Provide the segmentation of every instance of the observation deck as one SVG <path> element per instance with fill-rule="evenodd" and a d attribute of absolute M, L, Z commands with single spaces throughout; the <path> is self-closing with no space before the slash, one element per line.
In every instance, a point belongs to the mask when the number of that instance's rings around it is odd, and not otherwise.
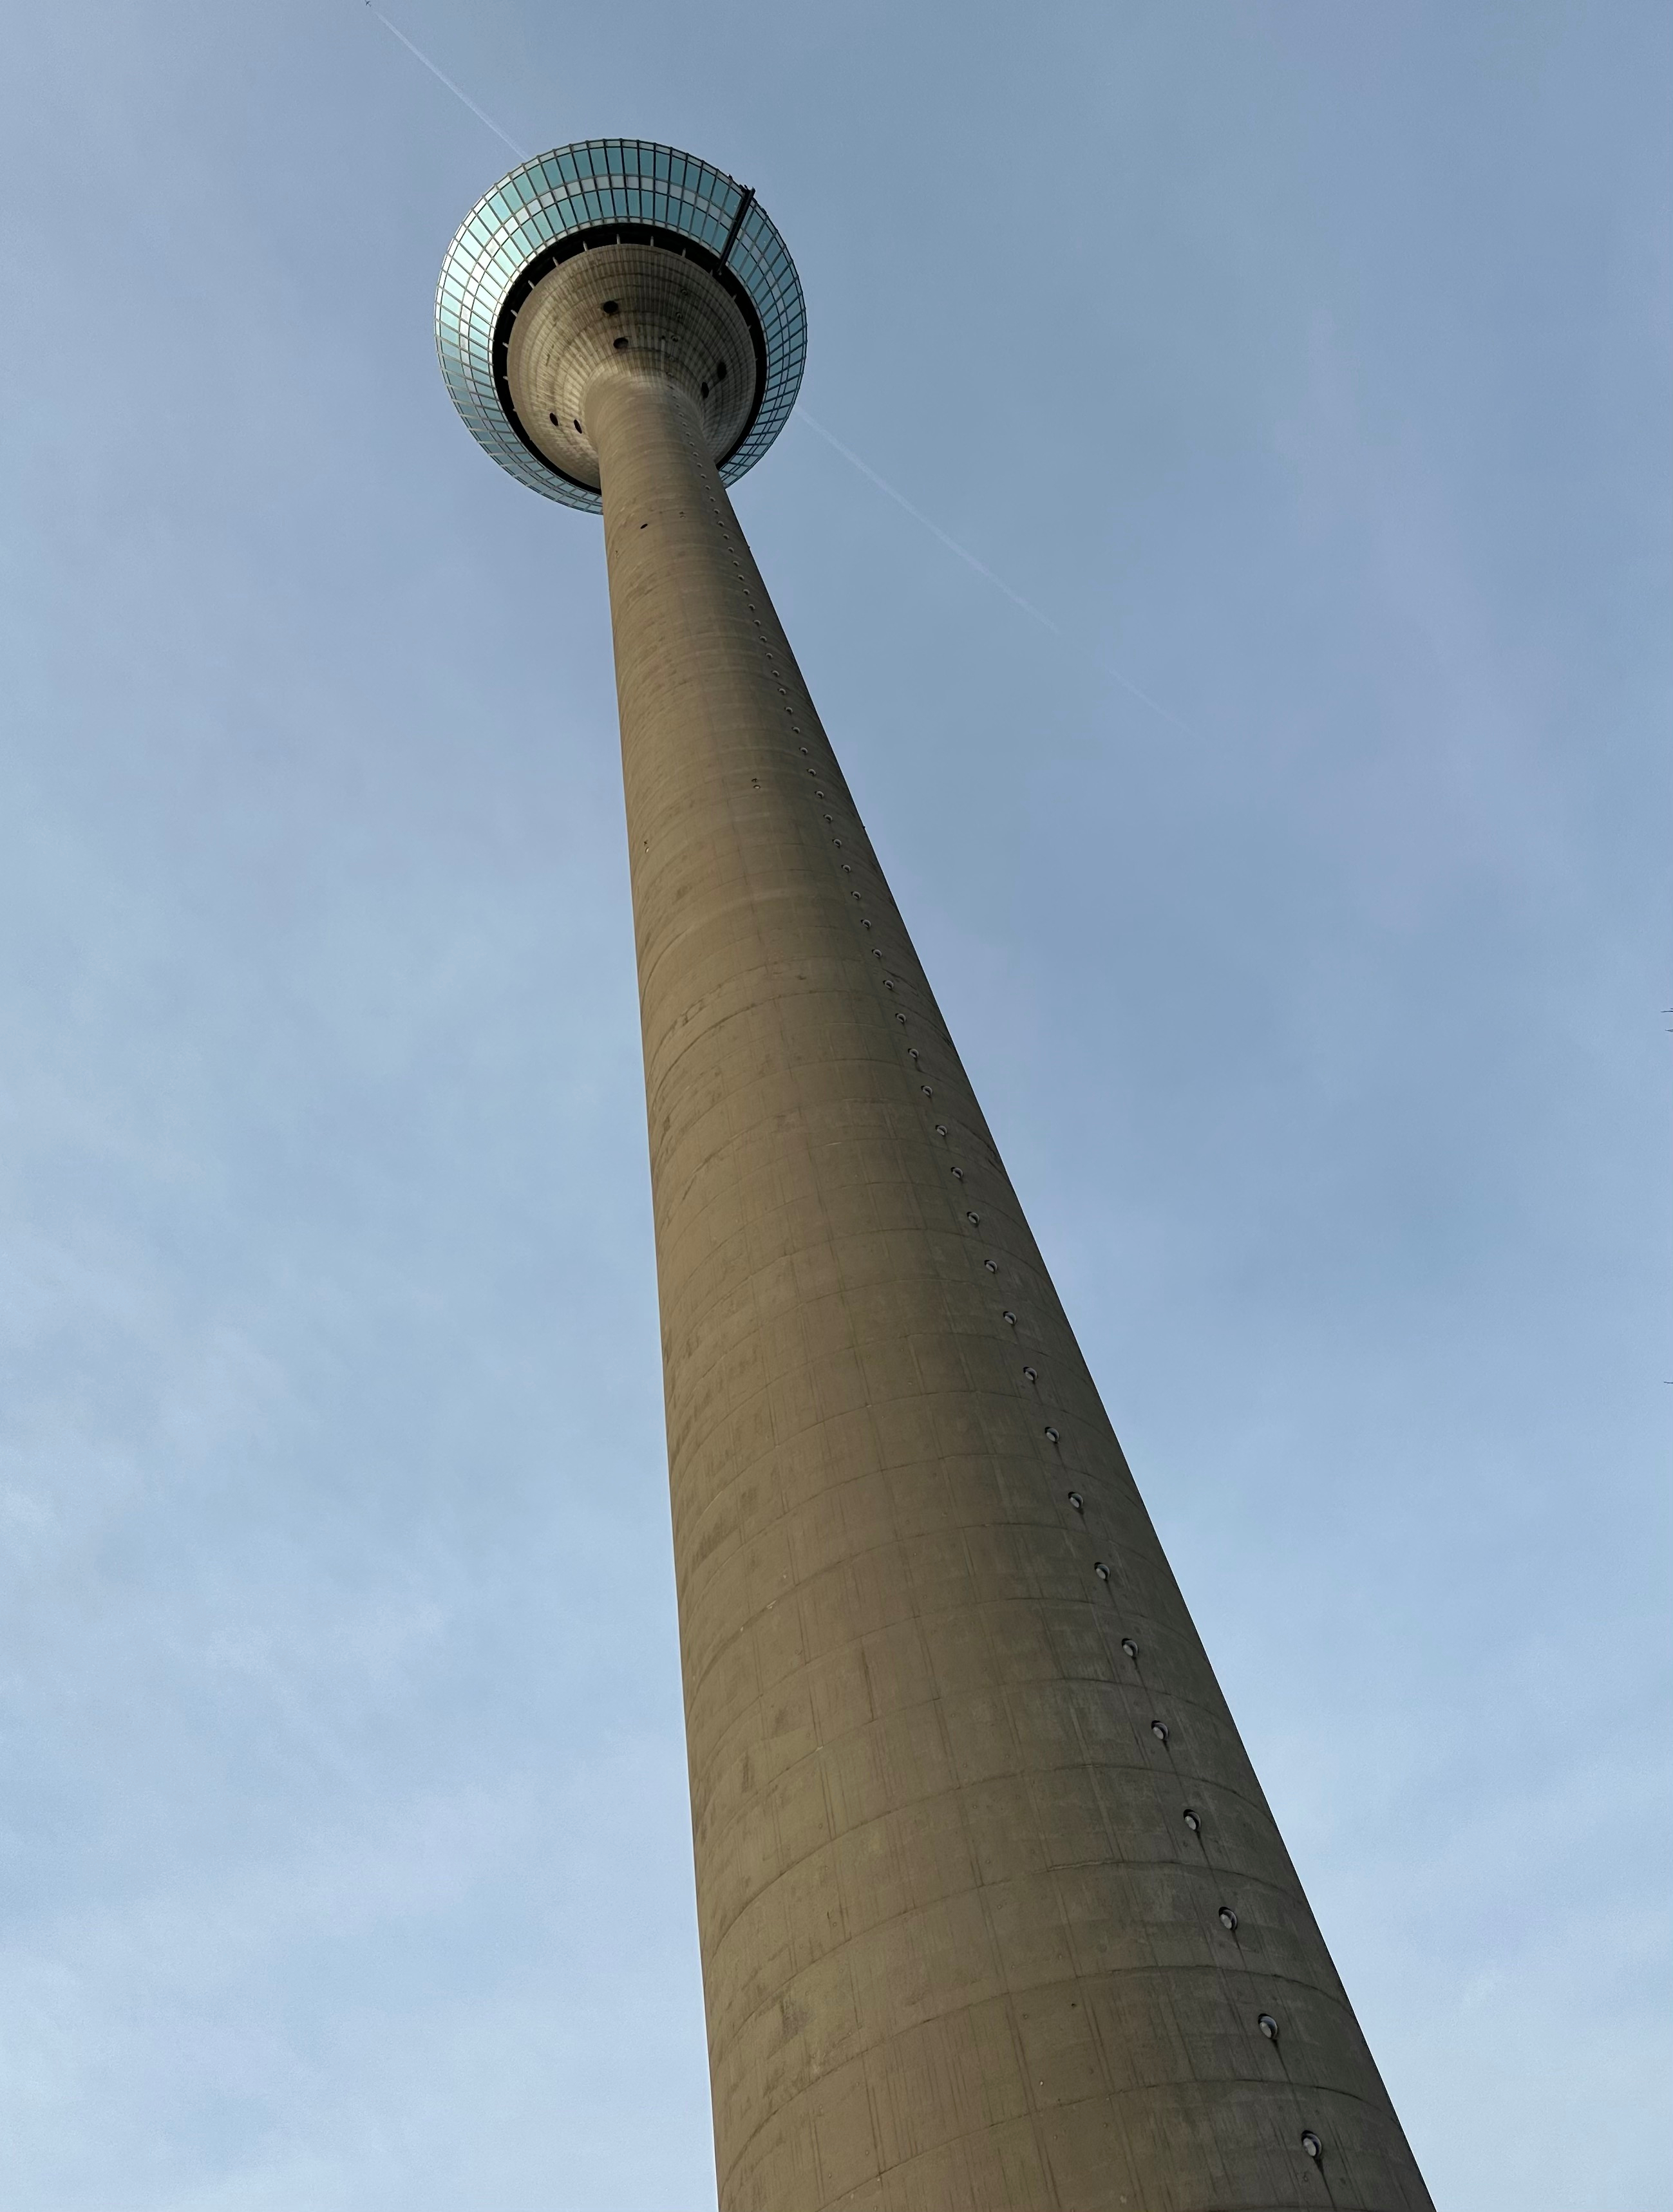
<path fill-rule="evenodd" d="M 574 143 L 521 163 L 485 194 L 460 226 L 443 261 L 436 301 L 436 339 L 443 376 L 462 418 L 484 448 L 520 483 L 557 501 L 597 514 L 601 508 L 596 456 L 585 428 L 585 392 L 592 378 L 611 365 L 652 367 L 689 389 L 723 482 L 733 483 L 761 458 L 788 418 L 800 387 L 806 356 L 806 312 L 800 284 L 784 240 L 751 191 L 697 157 L 653 142 L 610 138 Z"/>

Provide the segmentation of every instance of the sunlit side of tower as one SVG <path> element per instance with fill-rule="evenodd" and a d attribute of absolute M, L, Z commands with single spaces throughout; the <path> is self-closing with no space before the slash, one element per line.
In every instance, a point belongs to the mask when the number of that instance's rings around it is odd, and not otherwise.
<path fill-rule="evenodd" d="M 563 148 L 514 170 L 466 218 L 444 263 L 436 317 L 445 377 L 471 431 L 525 484 L 605 520 L 641 994 L 696 1872 L 722 2212 L 1273 2212 L 1274 2207 L 1428 2212 L 1430 2200 L 730 505 L 726 488 L 766 450 L 794 405 L 804 353 L 803 300 L 788 252 L 752 194 L 673 149 L 611 139 Z"/>

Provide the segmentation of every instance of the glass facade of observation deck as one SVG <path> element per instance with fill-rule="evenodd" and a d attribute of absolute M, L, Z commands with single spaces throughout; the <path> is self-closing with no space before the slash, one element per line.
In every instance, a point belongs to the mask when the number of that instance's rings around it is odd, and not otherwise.
<path fill-rule="evenodd" d="M 436 299 L 436 339 L 444 379 L 465 424 L 493 458 L 526 486 L 575 507 L 599 512 L 599 495 L 562 477 L 526 446 L 503 410 L 494 374 L 494 337 L 508 295 L 530 265 L 556 246 L 586 232 L 631 225 L 689 239 L 725 264 L 749 297 L 765 344 L 764 387 L 749 432 L 720 471 L 728 483 L 741 477 L 767 449 L 790 414 L 800 382 L 806 354 L 806 313 L 800 285 L 788 250 L 770 219 L 735 180 L 689 154 L 651 142 L 604 139 L 576 143 L 520 164 L 483 198 L 461 225 L 444 260 Z"/>

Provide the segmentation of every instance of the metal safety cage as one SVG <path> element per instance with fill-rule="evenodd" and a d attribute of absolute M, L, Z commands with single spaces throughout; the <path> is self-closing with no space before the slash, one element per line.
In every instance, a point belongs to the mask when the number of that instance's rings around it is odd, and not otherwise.
<path fill-rule="evenodd" d="M 508 410 L 496 368 L 507 305 L 534 264 L 558 257 L 566 245 L 582 246 L 588 234 L 662 237 L 696 247 L 695 257 L 721 273 L 752 313 L 762 362 L 762 391 L 744 436 L 719 468 L 724 482 L 733 483 L 761 458 L 788 420 L 799 390 L 806 357 L 806 311 L 800 282 L 783 239 L 749 191 L 710 165 L 669 146 L 634 140 L 603 139 L 575 143 L 525 161 L 483 197 L 459 228 L 444 258 L 435 301 L 436 341 L 444 380 L 465 423 L 488 453 L 520 482 L 551 498 L 591 513 L 602 511 L 599 495 L 560 472 L 526 443 Z"/>

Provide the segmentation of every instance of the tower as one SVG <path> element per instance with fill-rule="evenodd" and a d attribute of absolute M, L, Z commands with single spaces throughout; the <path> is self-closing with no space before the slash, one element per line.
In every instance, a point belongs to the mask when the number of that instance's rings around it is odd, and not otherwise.
<path fill-rule="evenodd" d="M 443 263 L 436 320 L 444 377 L 472 434 L 520 482 L 605 520 L 640 986 L 701 1945 L 721 2212 L 1431 2212 L 1427 2194 L 739 528 L 725 490 L 770 445 L 794 405 L 806 349 L 803 300 L 789 254 L 753 195 L 706 164 L 665 146 L 611 139 L 571 145 L 520 166 L 471 210 Z"/>

